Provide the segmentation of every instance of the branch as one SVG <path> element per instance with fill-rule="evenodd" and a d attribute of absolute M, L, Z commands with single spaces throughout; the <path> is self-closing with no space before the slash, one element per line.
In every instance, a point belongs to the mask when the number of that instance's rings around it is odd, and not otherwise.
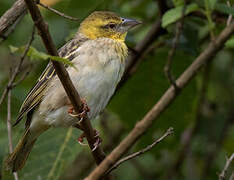
<path fill-rule="evenodd" d="M 24 16 L 26 14 L 27 10 L 26 4 L 25 4 L 24 0 L 17 0 L 9 10 L 8 10 L 1 16 L 0 21 L 0 38 L 2 38 L 2 41 L 1 39 L 0 43 L 7 39 L 7 38 L 14 30 L 16 26 Z M 59 15 L 63 17 L 71 20 L 78 21 L 79 19 L 64 14 L 50 7 L 39 2 L 38 3 L 39 5 Z"/>
<path fill-rule="evenodd" d="M 25 0 L 25 2 L 29 10 L 33 20 L 43 41 L 46 48 L 49 54 L 54 56 L 58 56 L 55 46 L 49 33 L 48 26 L 44 21 L 38 8 L 35 3 L 31 0 Z M 82 101 L 81 103 L 80 97 L 71 80 L 68 73 L 61 62 L 51 61 L 55 69 L 56 73 L 60 80 L 73 106 L 76 113 L 78 113 L 82 112 L 83 108 Z M 85 137 L 86 137 L 90 147 L 92 149 L 94 148 L 94 144 L 96 140 L 95 137 L 94 131 L 88 118 L 86 114 L 86 117 L 82 120 L 81 124 L 84 130 Z M 97 164 L 99 164 L 105 157 L 105 155 L 103 151 L 100 147 L 100 146 L 93 151 L 92 152 L 93 156 Z"/>
<path fill-rule="evenodd" d="M 9 149 L 9 153 L 12 153 L 13 152 L 12 137 L 11 121 L 11 90 L 8 91 L 8 95 L 7 110 L 7 123 L 8 139 Z M 18 178 L 18 174 L 17 172 L 13 172 L 14 178 L 16 180 L 20 179 Z"/>
<path fill-rule="evenodd" d="M 232 18 L 232 14 L 229 14 L 226 24 L 227 26 L 231 24 Z M 228 0 L 227 0 L 226 4 L 227 2 L 227 6 L 231 7 L 230 1 Z"/>
<path fill-rule="evenodd" d="M 144 153 L 150 151 L 153 147 L 159 143 L 165 138 L 170 135 L 173 134 L 173 128 L 169 128 L 164 135 L 160 137 L 160 138 L 156 140 L 150 145 L 149 145 L 145 148 L 139 151 L 129 155 L 121 159 L 114 164 L 105 174 L 108 174 L 115 169 L 121 164 L 138 156 L 139 156 Z"/>
<path fill-rule="evenodd" d="M 137 123 L 132 131 L 128 135 L 102 162 L 85 180 L 93 180 L 100 179 L 104 174 L 113 164 L 117 162 L 122 155 L 129 150 L 134 143 L 147 131 L 161 114 L 161 113 L 165 111 L 168 106 L 175 100 L 179 93 L 176 93 L 174 88 L 172 85 L 165 93 L 158 102 L 146 115 L 142 120 Z M 212 41 L 209 45 L 196 59 L 184 72 L 178 79 L 176 83 L 179 88 L 182 89 L 188 84 L 191 79 L 195 76 L 202 66 L 212 59 L 217 53 L 220 49 L 221 50 L 224 44 L 233 33 L 234 31 L 234 23 L 230 24 L 232 25 L 226 27 L 221 33 L 216 40 Z"/>
<path fill-rule="evenodd" d="M 15 83 L 14 82 L 17 76 L 20 72 L 21 67 L 29 49 L 34 39 L 35 29 L 35 27 L 33 27 L 32 34 L 28 43 L 27 44 L 22 56 L 21 56 L 19 64 L 17 65 L 12 75 L 11 76 L 9 81 L 8 84 L 3 91 L 3 93 L 0 99 L 0 108 L 5 98 L 8 93 L 8 91 L 18 84 L 21 80 L 22 79 L 24 79 L 28 74 L 29 73 L 25 73 L 25 75 L 23 75 L 19 81 Z"/>
<path fill-rule="evenodd" d="M 18 19 L 23 16 L 26 12 L 27 11 L 26 6 L 24 2 L 24 0 L 17 0 L 9 10 L 5 12 L 3 16 L 1 16 L 0 21 L 0 37 L 4 38 L 2 39 L 6 38 L 4 34 L 5 33 L 8 31 L 11 26 L 17 22 L 19 22 Z"/>
<path fill-rule="evenodd" d="M 79 21 L 80 19 L 73 17 L 67 15 L 61 12 L 46 5 L 41 3 L 40 0 L 37 1 L 39 2 L 35 2 L 44 8 L 58 15 L 67 19 L 75 21 Z"/>
<path fill-rule="evenodd" d="M 26 13 L 23 14 L 17 18 L 17 19 L 14 23 L 14 24 L 9 27 L 9 28 L 4 34 L 0 34 L 0 38 L 3 38 L 1 39 L 0 40 L 0 44 L 6 40 L 7 40 L 8 36 L 12 33 L 13 33 L 16 27 L 20 22 L 23 18 Z"/>
<path fill-rule="evenodd" d="M 219 176 L 219 180 L 225 180 L 226 179 L 226 175 L 229 167 L 234 159 L 234 152 L 227 160 L 223 170 L 220 174 Z"/>
<path fill-rule="evenodd" d="M 178 45 L 181 34 L 183 29 L 184 19 L 186 8 L 186 0 L 185 2 L 182 11 L 182 16 L 179 22 L 177 22 L 176 27 L 176 34 L 172 44 L 172 47 L 168 54 L 168 57 L 167 62 L 164 68 L 164 70 L 165 74 L 169 81 L 171 85 L 173 85 L 176 91 L 177 91 L 180 89 L 178 88 L 173 75 L 172 72 L 172 68 L 171 70 L 174 55 Z"/>
<path fill-rule="evenodd" d="M 164 13 L 168 10 L 167 1 L 163 0 L 156 0 L 158 5 L 159 12 L 159 16 L 162 17 Z"/>

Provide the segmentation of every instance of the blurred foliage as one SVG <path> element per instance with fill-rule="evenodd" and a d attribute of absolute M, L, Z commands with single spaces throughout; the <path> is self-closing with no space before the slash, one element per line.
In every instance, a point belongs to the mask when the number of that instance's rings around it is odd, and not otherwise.
<path fill-rule="evenodd" d="M 152 143 L 154 139 L 160 136 L 170 126 L 174 127 L 175 133 L 153 149 L 150 152 L 120 166 L 114 173 L 118 179 L 124 180 L 135 179 L 143 179 L 147 176 L 153 179 L 163 179 L 167 174 L 173 163 L 176 159 L 183 143 L 187 136 L 187 131 L 197 123 L 197 108 L 201 107 L 199 126 L 194 137 L 191 141 L 191 146 L 184 163 L 176 173 L 173 179 L 202 179 L 207 172 L 207 179 L 217 179 L 217 172 L 221 171 L 225 163 L 225 156 L 234 151 L 234 129 L 232 117 L 234 98 L 234 71 L 233 52 L 234 42 L 233 37 L 226 43 L 225 48 L 217 54 L 213 62 L 209 64 L 210 68 L 209 77 L 206 83 L 205 101 L 201 106 L 199 102 L 204 76 L 204 68 L 181 93 L 178 97 L 153 125 L 149 131 L 140 139 L 131 151 L 136 151 Z M 136 72 L 116 94 L 112 99 L 107 108 L 110 115 L 108 122 L 115 121 L 111 125 L 111 131 L 117 127 L 116 122 L 122 124 L 125 128 L 121 134 L 123 139 L 134 126 L 137 121 L 141 120 L 144 116 L 160 98 L 170 85 L 164 73 L 164 67 L 175 35 L 176 23 L 181 17 L 185 0 L 167 0 L 168 9 L 162 18 L 162 24 L 166 29 L 168 33 L 161 36 L 153 44 L 154 48 L 143 56 L 143 60 Z M 225 23 L 229 14 L 234 15 L 234 7 L 228 7 L 225 0 L 208 0 L 200 1 L 189 1 L 186 8 L 183 29 L 176 52 L 173 58 L 172 70 L 174 77 L 179 77 L 183 72 L 206 47 L 210 41 L 210 36 L 217 36 L 226 25 Z M 89 148 L 80 146 L 76 141 L 76 137 L 81 133 L 74 129 L 51 129 L 39 138 L 23 170 L 19 172 L 20 179 L 58 179 L 62 174 L 67 173 L 67 168 L 81 150 Z M 127 44 L 131 47 L 144 38 L 158 16 L 159 9 L 156 1 L 144 0 L 129 1 L 125 0 L 102 0 L 98 1 L 90 0 L 83 1 L 79 0 L 47 0 L 46 3 L 69 15 L 80 18 L 80 21 L 95 10 L 106 10 L 113 11 L 124 17 L 136 18 L 143 21 L 144 25 L 130 32 L 127 38 Z M 10 68 L 15 66 L 19 60 L 19 56 L 11 54 L 9 46 L 20 47 L 25 46 L 31 34 L 33 24 L 30 16 L 26 15 L 11 35 L 0 46 L 1 59 L 0 64 L 0 95 L 8 81 Z M 33 61 L 29 59 L 23 63 L 23 71 L 33 63 L 29 76 L 12 91 L 12 120 L 15 120 L 18 111 L 27 93 L 36 81 L 46 65 L 45 61 Z M 44 17 L 47 22 L 54 41 L 58 48 L 74 35 L 80 22 L 71 21 L 41 8 Z M 5 159 L 8 153 L 8 143 L 6 121 L 7 106 L 6 100 L 0 109 L 0 163 Z M 24 125 L 22 123 L 13 129 L 13 145 L 17 143 L 24 130 Z M 46 50 L 37 34 L 32 45 L 40 56 Z M 13 4 L 14 0 L 0 0 L 0 16 Z M 96 128 L 100 130 L 105 143 L 108 137 L 102 130 L 102 125 L 98 119 L 92 122 Z M 0 179 L 8 180 L 14 178 L 8 172 L 1 172 Z M 214 18 L 219 16 L 223 19 L 222 23 L 216 22 Z M 208 171 L 204 173 L 207 163 L 211 163 Z M 202 13 L 204 17 L 195 16 L 194 12 Z M 214 153 L 212 161 L 206 159 Z M 158 41 L 164 45 L 157 47 Z M 1 169 L 4 163 L 0 164 Z M 229 1 L 233 4 L 234 0 Z"/>

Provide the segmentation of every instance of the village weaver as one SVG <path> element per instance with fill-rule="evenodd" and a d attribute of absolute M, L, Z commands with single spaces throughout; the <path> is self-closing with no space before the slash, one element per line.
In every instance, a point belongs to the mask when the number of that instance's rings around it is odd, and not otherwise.
<path fill-rule="evenodd" d="M 87 104 L 89 108 L 89 112 L 87 112 L 88 118 L 93 119 L 104 109 L 114 92 L 118 83 L 123 75 L 125 68 L 125 62 L 128 52 L 125 40 L 128 30 L 141 22 L 131 19 L 122 18 L 112 12 L 96 11 L 91 14 L 81 23 L 77 33 L 73 39 L 66 43 L 63 47 L 59 49 L 59 56 L 66 58 L 72 61 L 76 68 L 70 67 L 66 68 L 74 85 L 78 91 L 81 97 Z M 13 153 L 6 159 L 7 168 L 14 172 L 19 170 L 23 167 L 32 148 L 40 134 L 52 127 L 65 127 L 76 126 L 78 119 L 72 115 L 72 106 L 59 80 L 51 63 L 49 63 L 37 82 L 28 94 L 21 108 L 15 124 L 18 124 L 23 117 L 27 114 L 27 119 L 25 125 L 25 131 L 23 136 L 16 147 Z"/>

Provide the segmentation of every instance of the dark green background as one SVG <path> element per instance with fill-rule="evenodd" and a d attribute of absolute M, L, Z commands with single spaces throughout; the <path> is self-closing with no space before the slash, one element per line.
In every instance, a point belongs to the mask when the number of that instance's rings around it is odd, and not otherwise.
<path fill-rule="evenodd" d="M 220 145 L 217 145 L 223 128 L 230 117 L 234 101 L 233 97 L 234 83 L 234 69 L 232 43 L 228 46 L 221 50 L 210 65 L 210 76 L 206 93 L 205 102 L 202 106 L 202 111 L 198 130 L 191 142 L 191 148 L 185 160 L 174 179 L 201 179 L 204 172 L 204 167 L 210 154 L 217 149 L 206 179 L 218 179 L 217 174 L 222 170 L 225 163 L 225 156 L 231 154 L 234 150 L 234 125 L 229 121 L 225 137 Z M 136 72 L 115 95 L 107 107 L 108 112 L 111 116 L 108 120 L 112 129 L 116 128 L 117 124 L 122 124 L 125 128 L 122 133 L 122 139 L 132 129 L 137 121 L 141 120 L 144 116 L 160 98 L 169 86 L 168 80 L 163 72 L 175 33 L 176 25 L 172 24 L 166 27 L 167 33 L 161 36 L 153 43 L 163 42 L 163 46 L 157 48 L 144 55 L 143 60 Z M 203 76 L 204 68 L 189 84 L 178 97 L 153 125 L 150 129 L 137 143 L 131 151 L 136 151 L 150 144 L 170 127 L 174 127 L 174 135 L 168 138 L 149 152 L 135 159 L 146 169 L 146 173 L 153 174 L 153 179 L 162 179 L 168 174 L 169 170 L 177 156 L 188 129 L 196 123 L 196 115 Z M 130 32 L 126 40 L 128 45 L 133 48 L 135 44 L 144 38 L 153 23 L 159 18 L 157 2 L 150 0 L 138 0 L 134 1 L 124 0 L 103 0 L 99 1 L 89 0 L 62 0 L 56 3 L 53 7 L 69 15 L 82 19 L 95 10 L 106 10 L 113 11 L 124 17 L 134 18 L 143 21 L 143 25 Z M 211 30 L 216 37 L 224 27 L 225 23 L 214 23 L 213 29 L 209 29 L 207 19 L 191 15 L 184 18 L 184 28 L 173 60 L 172 71 L 175 77 L 179 76 L 207 46 L 210 41 L 209 34 Z M 64 144 L 68 129 L 51 129 L 42 135 L 38 140 L 23 170 L 19 172 L 20 179 L 47 179 L 60 150 Z M 18 47 L 26 44 L 31 34 L 32 26 L 31 16 L 26 15 L 22 21 L 4 43 L 0 44 L 0 95 L 8 81 L 10 67 L 14 66 L 19 60 L 19 55 L 10 54 L 9 45 Z M 79 22 L 70 21 L 41 8 L 44 18 L 48 22 L 50 31 L 57 48 L 61 47 L 65 42 L 73 36 L 79 26 Z M 16 118 L 18 110 L 26 95 L 45 67 L 47 62 L 40 60 L 36 61 L 28 59 L 23 65 L 32 64 L 32 69 L 28 77 L 12 91 L 12 121 Z M 89 149 L 79 145 L 76 140 L 80 132 L 73 128 L 72 134 L 56 166 L 51 179 L 58 179 L 82 149 Z M 5 101 L 0 110 L 0 163 L 8 155 L 8 143 L 6 121 L 7 105 Z M 118 179 L 124 180 L 135 179 L 145 179 L 144 175 L 130 161 L 120 166 L 114 173 Z M 23 132 L 24 126 L 22 122 L 17 127 L 13 128 L 13 143 L 16 144 Z M 0 4 L 0 16 L 10 7 L 14 1 L 2 0 Z M 38 35 L 36 35 L 32 46 L 41 51 L 46 51 Z M 101 133 L 104 140 L 109 138 L 102 132 L 100 122 L 98 119 L 92 123 Z M 182 0 L 166 1 L 170 9 L 181 4 Z M 199 6 L 200 10 L 207 12 L 205 1 L 192 1 Z M 206 0 L 207 3 L 222 3 L 226 1 L 218 1 Z M 3 174 L 2 180 L 13 178 Z M 227 14 L 223 14 L 223 19 L 227 18 Z M 210 8 L 210 12 L 217 12 Z"/>

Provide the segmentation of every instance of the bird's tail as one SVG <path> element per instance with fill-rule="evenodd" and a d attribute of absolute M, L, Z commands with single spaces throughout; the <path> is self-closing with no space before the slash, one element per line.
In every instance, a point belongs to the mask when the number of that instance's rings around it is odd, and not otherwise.
<path fill-rule="evenodd" d="M 12 170 L 12 172 L 15 172 L 23 168 L 28 157 L 36 140 L 36 139 L 30 132 L 29 127 L 25 132 L 23 136 L 17 145 L 14 151 L 9 156 L 6 160 L 6 169 L 8 170 Z"/>

